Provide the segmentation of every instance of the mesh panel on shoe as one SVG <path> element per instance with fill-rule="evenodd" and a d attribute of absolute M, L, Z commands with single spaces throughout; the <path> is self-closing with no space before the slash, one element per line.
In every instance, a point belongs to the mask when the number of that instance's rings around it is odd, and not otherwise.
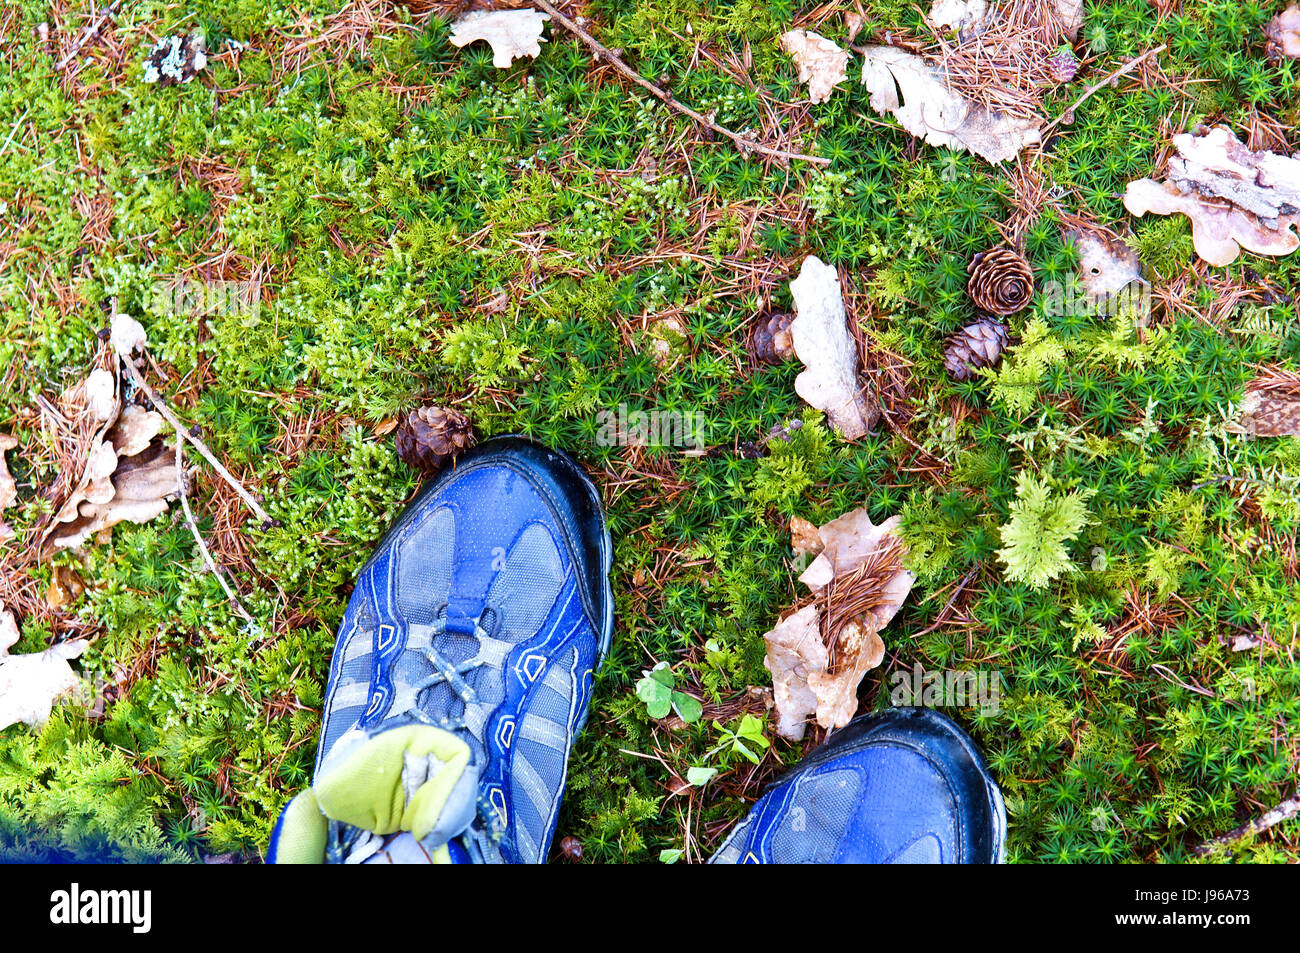
<path fill-rule="evenodd" d="M 552 608 L 565 580 L 565 569 L 555 542 L 550 533 L 543 525 L 535 523 L 525 528 L 513 545 L 489 590 L 485 603 L 499 614 L 496 637 L 514 645 L 535 635 Z"/>
<path fill-rule="evenodd" d="M 857 806 L 861 779 L 857 771 L 847 768 L 814 775 L 800 780 L 791 804 L 772 838 L 772 855 L 784 863 L 830 863 Z"/>
<path fill-rule="evenodd" d="M 450 589 L 454 554 L 455 518 L 450 508 L 443 506 L 396 543 L 393 551 L 396 564 L 394 576 L 394 593 L 396 605 L 408 624 L 428 625 L 433 622 L 438 609 L 445 600 Z"/>

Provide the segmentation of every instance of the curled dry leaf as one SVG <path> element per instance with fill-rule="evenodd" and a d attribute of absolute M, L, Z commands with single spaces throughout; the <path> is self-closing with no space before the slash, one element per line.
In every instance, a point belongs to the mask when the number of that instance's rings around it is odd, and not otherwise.
<path fill-rule="evenodd" d="M 102 423 L 113 419 L 117 413 L 116 377 L 104 368 L 95 368 L 88 376 L 82 385 L 81 394 L 81 401 L 96 422 Z"/>
<path fill-rule="evenodd" d="M 826 672 L 829 661 L 829 654 L 821 634 L 819 607 L 811 603 L 782 619 L 765 637 L 767 649 L 764 664 L 772 674 L 778 735 L 794 740 L 802 740 L 808 718 L 816 714 L 818 707 L 817 695 L 809 685 L 809 680 L 814 674 Z"/>
<path fill-rule="evenodd" d="M 792 517 L 789 523 L 791 535 L 792 551 L 797 556 L 811 556 L 815 557 L 821 553 L 824 547 L 820 537 L 818 527 L 806 519 L 799 517 Z"/>
<path fill-rule="evenodd" d="M 849 332 L 837 272 L 812 255 L 804 260 L 799 277 L 789 284 L 798 314 L 790 327 L 796 355 L 806 368 L 795 380 L 795 391 L 810 405 L 825 412 L 831 425 L 850 441 L 869 433 L 880 412 L 866 395 L 859 380 L 860 367 L 856 342 Z"/>
<path fill-rule="evenodd" d="M 1274 256 L 1291 254 L 1300 244 L 1293 227 L 1300 223 L 1300 159 L 1281 156 L 1269 151 L 1251 152 L 1226 126 L 1172 137 L 1177 155 L 1169 159 L 1166 182 L 1143 179 L 1128 183 L 1123 204 L 1133 215 L 1182 213 L 1191 220 L 1195 250 L 1205 262 L 1224 267 L 1236 259 L 1242 248 L 1255 253 Z"/>
<path fill-rule="evenodd" d="M 115 379 L 109 372 L 96 370 L 78 387 L 70 390 L 71 401 L 93 414 L 100 427 L 92 440 L 81 479 L 55 515 L 45 534 L 45 541 L 56 548 L 72 548 L 82 545 L 91 535 L 123 521 L 142 523 L 161 514 L 180 490 L 174 464 L 168 462 L 165 444 L 159 437 L 165 421 L 159 413 L 132 404 L 118 410 Z M 114 343 L 129 349 L 144 341 L 143 329 L 130 316 L 119 315 L 113 325 Z M 101 418 L 108 395 L 112 393 L 110 417 Z"/>
<path fill-rule="evenodd" d="M 1248 385 L 1236 416 L 1227 427 L 1230 431 L 1259 437 L 1300 436 L 1300 371 L 1290 371 L 1274 368 L 1266 371 Z"/>
<path fill-rule="evenodd" d="M 79 656 L 87 645 L 83 639 L 60 643 L 38 653 L 10 655 L 7 650 L 18 641 L 19 632 L 12 613 L 0 604 L 0 731 L 20 721 L 30 726 L 39 726 L 48 719 L 52 705 L 57 698 L 77 687 L 80 680 L 67 661 Z"/>
<path fill-rule="evenodd" d="M 58 524 L 49 539 L 56 548 L 73 548 L 81 545 L 93 535 L 125 521 L 143 524 L 166 512 L 170 501 L 180 493 L 180 485 L 172 450 L 161 440 L 155 440 L 141 453 L 119 459 L 109 481 L 110 492 L 107 499 L 83 499 L 77 502 L 75 513 L 67 520 Z"/>
<path fill-rule="evenodd" d="M 990 162 L 998 163 L 1013 159 L 1028 145 L 1041 141 L 1041 118 L 1020 118 L 985 108 L 948 88 L 937 71 L 922 58 L 895 47 L 875 46 L 865 48 L 862 81 L 870 93 L 870 105 L 877 113 L 893 115 L 906 131 L 932 145 L 972 152 Z"/>
<path fill-rule="evenodd" d="M 1115 296 L 1136 281 L 1142 281 L 1140 260 L 1136 251 L 1121 241 L 1095 232 L 1077 229 L 1063 231 L 1063 237 L 1074 245 L 1079 259 L 1079 279 L 1088 298 L 1094 300 Z"/>
<path fill-rule="evenodd" d="M 549 15 L 530 9 L 519 10 L 479 11 L 468 13 L 453 24 L 450 42 L 459 49 L 480 39 L 488 42 L 493 51 L 493 64 L 498 68 L 508 68 L 515 58 L 532 58 L 540 55 L 544 22 L 550 19 Z"/>
<path fill-rule="evenodd" d="M 847 66 L 850 54 L 832 41 L 816 33 L 794 28 L 781 36 L 782 48 L 791 55 L 797 68 L 798 81 L 808 84 L 809 100 L 814 104 L 826 102 L 837 85 L 847 79 Z"/>
<path fill-rule="evenodd" d="M 147 335 L 141 323 L 130 315 L 123 313 L 117 313 L 112 319 L 110 327 L 110 341 L 114 349 L 123 355 L 129 355 L 138 350 L 143 351 L 147 346 Z"/>
<path fill-rule="evenodd" d="M 798 741 L 810 716 L 829 731 L 847 724 L 857 709 L 857 688 L 864 675 L 883 661 L 884 644 L 878 633 L 893 617 L 910 591 L 914 576 L 902 566 L 907 551 L 897 535 L 898 516 L 875 526 L 866 511 L 858 508 L 814 530 L 807 521 L 792 522 L 792 542 L 796 552 L 818 552 L 817 557 L 800 578 L 818 598 L 782 619 L 767 636 L 765 664 L 772 673 L 778 734 Z"/>
<path fill-rule="evenodd" d="M 1274 18 L 1264 27 L 1267 40 L 1265 51 L 1269 59 L 1275 60 L 1283 58 L 1300 59 L 1300 4 L 1292 4 Z"/>
<path fill-rule="evenodd" d="M 1072 42 L 1076 40 L 1084 19 L 1083 0 L 1054 0 L 1055 10 L 1060 23 L 1063 37 Z"/>

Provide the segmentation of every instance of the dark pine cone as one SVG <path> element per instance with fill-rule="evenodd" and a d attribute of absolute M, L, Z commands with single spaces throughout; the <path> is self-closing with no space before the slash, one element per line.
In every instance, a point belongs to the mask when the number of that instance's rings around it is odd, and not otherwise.
<path fill-rule="evenodd" d="M 969 380 L 976 369 L 997 366 L 1008 343 L 1008 333 L 1004 324 L 992 318 L 984 318 L 954 333 L 945 349 L 945 368 L 950 376 L 958 382 Z"/>
<path fill-rule="evenodd" d="M 395 444 L 398 455 L 407 464 L 428 474 L 433 474 L 454 460 L 459 454 L 473 446 L 476 441 L 469 419 L 455 410 L 430 405 L 403 415 L 395 431 Z"/>
<path fill-rule="evenodd" d="M 794 315 L 786 313 L 774 313 L 760 318 L 753 327 L 750 338 L 750 352 L 755 361 L 766 364 L 779 365 L 795 356 L 790 328 Z"/>
<path fill-rule="evenodd" d="M 968 266 L 969 279 L 967 288 L 969 296 L 981 311 L 995 315 L 1011 315 L 1025 308 L 1031 301 L 1034 290 L 1034 278 L 1032 268 L 1024 258 L 1009 247 L 998 247 L 975 255 Z"/>

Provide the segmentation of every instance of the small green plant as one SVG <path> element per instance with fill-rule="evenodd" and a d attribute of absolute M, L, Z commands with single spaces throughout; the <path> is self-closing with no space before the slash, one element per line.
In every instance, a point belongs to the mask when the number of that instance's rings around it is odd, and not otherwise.
<path fill-rule="evenodd" d="M 1045 480 L 1023 471 L 1017 479 L 1016 498 L 1011 507 L 1010 520 L 999 530 L 1004 547 L 998 550 L 998 556 L 1005 563 L 1007 580 L 1026 582 L 1031 588 L 1043 588 L 1053 580 L 1074 569 L 1066 545 L 1076 538 L 1089 521 L 1087 504 L 1091 491 L 1074 491 L 1067 494 L 1056 494 Z"/>
<path fill-rule="evenodd" d="M 696 698 L 675 688 L 675 676 L 666 662 L 659 662 L 650 670 L 643 670 L 643 676 L 636 686 L 636 695 L 645 704 L 647 713 L 653 718 L 661 719 L 667 716 L 670 710 L 675 711 L 682 720 L 688 724 L 697 721 L 702 715 L 702 705 Z"/>
<path fill-rule="evenodd" d="M 752 714 L 744 714 L 734 727 L 729 727 L 718 721 L 714 721 L 714 726 L 722 737 L 722 743 L 711 750 L 710 754 L 721 753 L 725 762 L 736 756 L 742 757 L 757 765 L 761 761 L 762 753 L 771 745 L 765 736 L 763 721 Z"/>

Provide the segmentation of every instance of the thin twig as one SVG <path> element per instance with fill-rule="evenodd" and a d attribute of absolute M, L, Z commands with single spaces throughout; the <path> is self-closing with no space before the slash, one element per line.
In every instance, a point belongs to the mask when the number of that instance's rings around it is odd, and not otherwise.
<path fill-rule="evenodd" d="M 1259 833 L 1300 814 L 1300 788 L 1293 796 L 1262 816 L 1224 834 L 1209 840 L 1194 849 L 1194 855 L 1203 856 L 1212 852 L 1218 847 L 1229 844 L 1249 835 Z"/>
<path fill-rule="evenodd" d="M 1048 132 L 1068 116 L 1072 116 L 1077 109 L 1103 87 L 1130 72 L 1143 62 L 1167 49 L 1167 44 L 1163 44 L 1137 57 L 1124 66 L 1114 71 L 1092 86 L 1081 95 L 1072 105 L 1044 127 L 1042 131 L 1042 140 L 1046 141 Z"/>
<path fill-rule="evenodd" d="M 76 41 L 73 47 L 56 65 L 56 70 L 60 71 L 75 57 L 80 53 L 85 44 L 97 34 L 109 17 L 113 15 L 122 0 L 114 0 L 94 24 L 85 30 Z"/>
<path fill-rule="evenodd" d="M 578 37 L 598 58 L 606 61 L 625 77 L 648 91 L 670 108 L 690 118 L 702 126 L 733 141 L 743 151 L 751 151 L 784 160 L 798 160 L 820 165 L 829 165 L 830 159 L 772 148 L 746 138 L 720 125 L 711 119 L 677 100 L 670 91 L 661 88 L 645 78 L 586 30 L 545 0 L 535 0 L 535 5 L 550 15 L 555 21 Z"/>
<path fill-rule="evenodd" d="M 134 364 L 129 354 L 125 354 L 114 344 L 115 351 L 136 385 L 146 396 L 157 411 L 166 419 L 178 436 L 178 443 L 182 440 L 190 442 L 204 457 L 214 469 L 240 496 L 265 528 L 274 522 L 251 494 L 216 458 L 203 442 L 184 425 L 166 403 L 145 380 Z"/>
<path fill-rule="evenodd" d="M 199 530 L 188 502 L 186 487 L 186 476 L 184 471 L 183 452 L 184 441 L 178 435 L 176 442 L 175 462 L 178 484 L 178 494 L 187 524 L 198 546 L 207 569 L 216 577 L 232 606 L 246 621 L 252 623 L 254 620 L 244 607 L 216 564 Z"/>

